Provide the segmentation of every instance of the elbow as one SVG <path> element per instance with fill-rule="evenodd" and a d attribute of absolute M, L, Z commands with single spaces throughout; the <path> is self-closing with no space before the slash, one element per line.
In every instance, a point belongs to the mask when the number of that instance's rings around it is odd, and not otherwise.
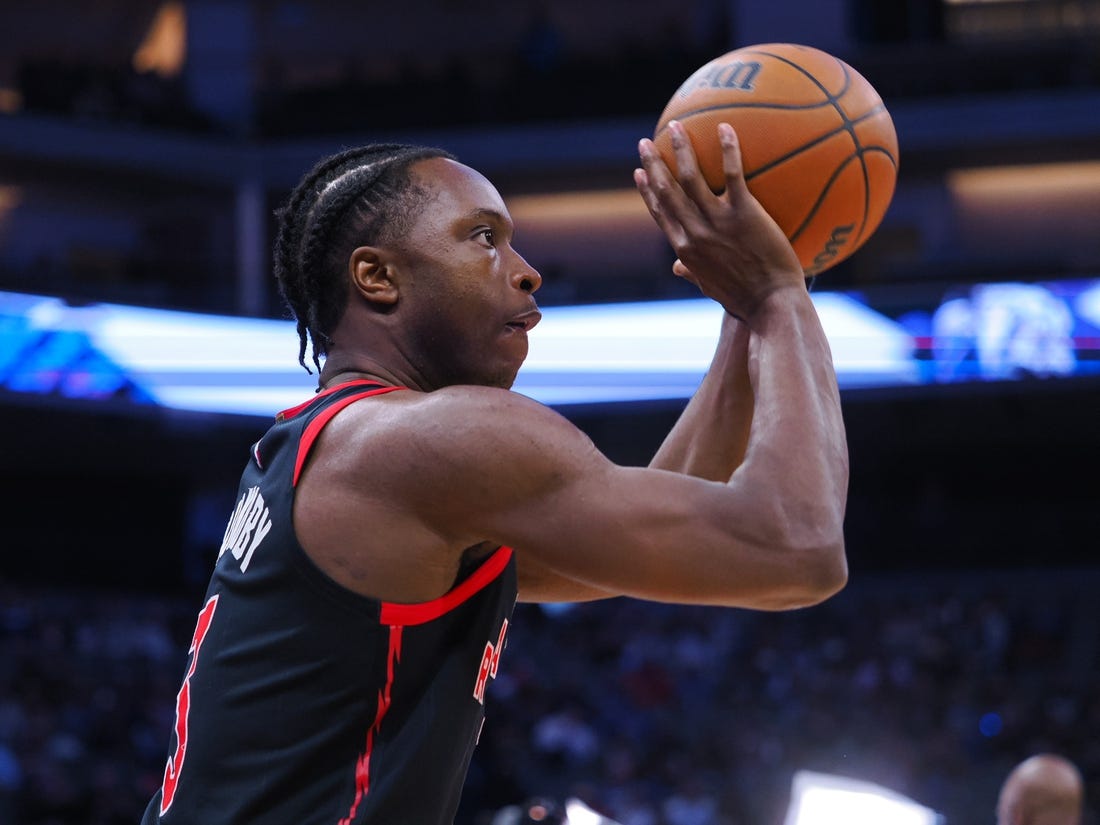
<path fill-rule="evenodd" d="M 755 514 L 764 528 L 760 534 L 762 550 L 767 546 L 769 555 L 776 563 L 776 589 L 765 598 L 772 603 L 764 609 L 787 610 L 813 606 L 825 601 L 843 590 L 849 580 L 844 531 L 846 504 L 846 463 L 842 479 L 834 479 L 833 483 L 807 483 L 802 476 L 792 478 L 793 487 L 783 494 L 756 498 Z"/>
<path fill-rule="evenodd" d="M 806 607 L 815 605 L 825 601 L 843 590 L 848 581 L 848 567 L 843 536 L 826 548 L 819 548 L 814 552 L 815 563 L 807 566 L 813 568 L 812 575 L 807 577 L 804 603 L 798 606 Z"/>
<path fill-rule="evenodd" d="M 819 505 L 799 514 L 802 518 L 788 519 L 787 525 L 800 525 L 788 531 L 783 545 L 793 562 L 791 566 L 797 598 L 792 607 L 806 607 L 818 604 L 839 593 L 848 583 L 848 568 L 843 524 L 845 508 Z"/>
<path fill-rule="evenodd" d="M 815 606 L 827 600 L 838 593 L 846 586 L 848 579 L 848 570 L 843 541 L 826 546 L 804 547 L 792 552 L 789 558 L 788 579 L 785 587 L 778 588 L 761 608 L 770 611 L 788 611 Z"/>
<path fill-rule="evenodd" d="M 837 528 L 819 532 L 813 536 L 802 535 L 781 543 L 775 550 L 784 560 L 782 567 L 785 572 L 785 584 L 774 591 L 763 609 L 780 611 L 799 609 L 820 604 L 843 590 L 848 581 L 848 567 L 845 544 L 842 530 Z"/>

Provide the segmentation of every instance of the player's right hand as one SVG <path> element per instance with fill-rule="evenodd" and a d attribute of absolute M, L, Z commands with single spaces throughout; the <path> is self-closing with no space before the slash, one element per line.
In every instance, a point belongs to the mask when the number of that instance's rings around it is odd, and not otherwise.
<path fill-rule="evenodd" d="M 727 185 L 723 193 L 714 195 L 700 172 L 691 142 L 681 123 L 671 122 L 669 126 L 678 172 L 674 177 L 650 139 L 644 139 L 638 144 L 642 168 L 635 170 L 635 183 L 649 211 L 669 241 L 678 258 L 672 268 L 675 275 L 687 279 L 737 317 L 750 321 L 769 295 L 788 286 L 805 290 L 805 277 L 797 255 L 781 229 L 748 189 L 744 177 L 739 144 L 733 128 L 724 122 L 718 127 Z"/>

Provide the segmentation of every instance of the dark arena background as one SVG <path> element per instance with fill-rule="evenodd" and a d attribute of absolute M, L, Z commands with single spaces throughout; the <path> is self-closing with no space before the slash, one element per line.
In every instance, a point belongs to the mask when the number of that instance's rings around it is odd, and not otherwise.
<path fill-rule="evenodd" d="M 618 599 L 584 605 L 518 606 L 459 817 L 459 825 L 513 824 L 534 798 L 553 808 L 572 798 L 624 825 L 785 825 L 795 776 L 808 772 L 872 783 L 934 811 L 945 825 L 993 822 L 998 786 L 1013 763 L 1042 750 L 1070 756 L 1087 778 L 1085 825 L 1100 824 L 1100 1 L 1092 0 L 656 0 L 645 2 L 403 0 L 400 4 L 241 0 L 69 2 L 45 0 L 0 5 L 0 824 L 133 825 L 160 779 L 188 640 L 249 448 L 288 393 L 308 398 L 314 380 L 297 366 L 297 339 L 276 294 L 269 261 L 274 209 L 316 157 L 356 143 L 390 139 L 444 146 L 496 182 L 517 222 L 516 245 L 544 276 L 545 329 L 570 312 L 647 305 L 669 316 L 693 295 L 669 273 L 671 255 L 631 186 L 637 147 L 680 82 L 708 59 L 749 43 L 802 42 L 843 58 L 877 87 L 893 117 L 901 145 L 897 192 L 881 227 L 858 253 L 816 279 L 814 299 L 838 310 L 835 346 L 851 454 L 848 588 L 821 606 L 788 613 L 689 608 Z M 619 390 L 664 375 L 642 346 L 651 329 L 636 329 L 640 366 L 605 366 L 598 381 L 568 367 L 551 379 L 579 391 L 545 396 L 619 463 L 646 464 L 685 402 L 683 388 L 650 397 Z M 237 391 L 257 395 L 249 408 L 237 405 Z"/>

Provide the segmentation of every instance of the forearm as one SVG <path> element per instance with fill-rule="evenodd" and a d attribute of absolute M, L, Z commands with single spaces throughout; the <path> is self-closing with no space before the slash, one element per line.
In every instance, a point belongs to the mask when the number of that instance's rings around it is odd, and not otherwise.
<path fill-rule="evenodd" d="M 701 384 L 652 460 L 650 467 L 668 470 L 716 481 L 727 481 L 743 459 L 748 442 L 753 413 L 753 394 L 748 371 L 748 352 L 749 328 L 726 312 L 723 318 L 718 344 L 711 364 Z"/>
<path fill-rule="evenodd" d="M 828 341 L 808 293 L 797 289 L 785 289 L 773 294 L 750 322 L 753 332 L 750 342 L 748 369 L 756 403 L 746 458 L 736 477 L 737 484 L 758 500 L 759 511 L 773 516 L 773 525 L 791 546 L 843 546 L 842 530 L 848 483 L 848 451 L 838 388 Z"/>

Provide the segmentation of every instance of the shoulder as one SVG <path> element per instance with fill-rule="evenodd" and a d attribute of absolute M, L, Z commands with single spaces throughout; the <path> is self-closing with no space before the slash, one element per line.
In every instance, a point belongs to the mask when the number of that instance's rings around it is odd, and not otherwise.
<path fill-rule="evenodd" d="M 420 525 L 468 544 L 489 539 L 507 543 L 495 530 L 501 512 L 512 512 L 568 485 L 573 478 L 596 475 L 599 468 L 611 465 L 583 433 L 559 413 L 525 396 L 507 390 L 459 385 L 428 393 L 394 392 L 352 404 L 333 418 L 320 436 L 308 470 L 315 489 L 324 489 L 330 500 L 336 490 L 356 501 L 368 501 L 388 514 L 414 516 Z"/>
<path fill-rule="evenodd" d="M 389 441 L 395 438 L 414 437 L 420 442 L 461 432 L 472 434 L 500 434 L 501 424 L 508 423 L 515 429 L 556 427 L 573 428 L 572 424 L 554 410 L 528 397 L 512 391 L 498 388 L 469 385 L 457 385 L 426 393 L 412 390 L 394 392 L 350 406 L 336 417 L 337 426 L 366 440 L 382 435 Z"/>
<path fill-rule="evenodd" d="M 588 438 L 561 414 L 524 395 L 500 388 L 460 385 L 425 393 L 410 390 L 395 392 L 350 405 L 331 421 L 321 439 L 322 452 L 338 451 L 346 460 L 354 457 L 359 468 L 387 469 L 392 473 L 416 476 L 423 480 L 430 469 L 432 477 L 440 477 L 440 467 L 464 468 L 474 473 L 492 468 L 497 469 L 508 459 L 530 463 L 540 454 L 595 450 Z"/>

